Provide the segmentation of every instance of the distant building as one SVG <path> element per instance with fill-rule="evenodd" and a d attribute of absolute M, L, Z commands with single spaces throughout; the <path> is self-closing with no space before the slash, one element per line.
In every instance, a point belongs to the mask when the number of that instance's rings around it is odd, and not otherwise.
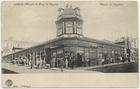
<path fill-rule="evenodd" d="M 37 44 L 38 44 L 40 43 L 32 42 L 23 41 L 9 40 L 6 40 L 2 41 L 2 56 L 10 54 L 14 52 L 16 52 L 26 48 L 28 48 Z"/>
<path fill-rule="evenodd" d="M 129 54 L 131 61 L 138 61 L 138 38 L 137 38 L 123 37 L 121 38 L 114 43 L 117 44 L 121 45 L 125 47 L 125 55 L 128 56 Z"/>
<path fill-rule="evenodd" d="M 53 67 L 57 67 L 60 65 L 60 61 L 63 60 L 64 61 L 67 59 L 69 63 L 69 68 L 71 65 L 80 66 L 84 66 L 99 65 L 103 63 L 104 62 L 105 63 L 120 62 L 119 57 L 123 57 L 124 55 L 124 49 L 125 49 L 124 45 L 114 44 L 116 43 L 111 42 L 107 42 L 89 38 L 84 36 L 83 33 L 83 20 L 81 15 L 80 14 L 80 8 L 76 7 L 77 8 L 73 8 L 71 5 L 64 8 L 59 8 L 58 10 L 59 14 L 57 20 L 56 19 L 57 34 L 57 38 L 54 39 L 35 46 L 30 47 L 21 51 L 15 52 L 15 53 L 4 56 L 3 57 L 3 61 L 8 60 L 8 61 L 17 60 L 21 59 L 27 62 L 28 65 L 31 60 L 34 66 L 36 66 L 38 60 L 42 60 L 45 64 L 50 64 L 52 68 Z M 103 59 L 104 61 L 101 60 Z"/>

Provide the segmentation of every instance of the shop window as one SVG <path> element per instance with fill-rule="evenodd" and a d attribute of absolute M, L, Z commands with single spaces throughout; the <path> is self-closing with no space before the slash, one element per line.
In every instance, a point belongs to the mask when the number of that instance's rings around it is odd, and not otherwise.
<path fill-rule="evenodd" d="M 97 49 L 93 48 L 89 50 L 91 51 L 89 53 L 90 59 L 94 59 L 97 58 Z"/>
<path fill-rule="evenodd" d="M 63 50 L 57 50 L 57 58 L 63 58 Z"/>

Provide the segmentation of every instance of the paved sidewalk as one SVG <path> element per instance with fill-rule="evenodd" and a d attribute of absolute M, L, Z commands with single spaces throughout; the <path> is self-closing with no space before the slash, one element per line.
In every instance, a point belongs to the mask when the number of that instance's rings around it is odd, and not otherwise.
<path fill-rule="evenodd" d="M 61 69 L 60 68 L 56 68 L 44 69 L 30 69 L 30 67 L 28 66 L 21 66 L 13 64 L 7 63 L 2 63 L 2 67 L 3 69 L 7 69 L 7 70 L 19 73 L 56 73 L 54 72 L 58 73 L 61 73 Z M 96 70 L 92 71 L 89 71 L 89 69 L 99 68 L 106 67 L 110 67 L 114 65 L 127 64 L 127 62 L 125 63 L 116 63 L 101 65 L 94 66 L 84 67 L 77 67 L 73 69 L 69 68 L 70 69 L 65 69 L 64 67 L 63 72 L 70 73 L 86 73 L 93 72 L 91 73 L 95 72 L 102 73 L 101 71 L 94 71 Z"/>
<path fill-rule="evenodd" d="M 11 71 L 13 71 L 19 73 L 56 73 L 54 72 L 58 73 L 62 73 L 61 72 L 60 68 L 45 69 L 30 69 L 30 67 L 28 66 L 20 66 L 13 64 L 15 65 L 7 63 L 2 63 L 2 67 L 3 69 L 7 69 Z M 96 72 L 98 71 L 89 71 L 85 70 L 82 68 L 69 69 L 65 69 L 64 67 L 63 72 L 70 73 L 78 73 L 82 72 L 80 73 L 86 72 L 84 73 L 88 72 L 86 73 L 93 72 L 91 73 Z"/>
<path fill-rule="evenodd" d="M 93 68 L 105 67 L 110 66 L 122 64 L 125 64 L 129 62 L 121 63 L 123 62 L 119 63 L 113 63 L 101 65 L 90 66 L 86 67 L 78 67 L 75 69 L 84 69 L 82 70 Z"/>

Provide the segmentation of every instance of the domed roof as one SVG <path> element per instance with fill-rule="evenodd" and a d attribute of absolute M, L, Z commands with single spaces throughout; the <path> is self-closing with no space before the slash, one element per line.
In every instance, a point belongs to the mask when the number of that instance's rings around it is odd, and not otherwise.
<path fill-rule="evenodd" d="M 75 14 L 75 10 L 71 7 L 73 6 L 66 6 L 66 8 L 64 10 L 63 14 L 66 15 L 74 15 Z"/>
<path fill-rule="evenodd" d="M 80 10 L 80 8 L 79 7 L 73 8 L 72 5 L 67 4 L 65 9 L 61 8 L 58 9 L 59 15 L 58 16 L 58 20 L 62 18 L 69 18 L 76 17 L 80 19 L 81 19 Z"/>

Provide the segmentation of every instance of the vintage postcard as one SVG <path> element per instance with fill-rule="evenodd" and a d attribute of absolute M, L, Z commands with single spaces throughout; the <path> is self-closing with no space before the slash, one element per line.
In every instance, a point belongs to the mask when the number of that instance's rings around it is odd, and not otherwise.
<path fill-rule="evenodd" d="M 139 62 L 138 52 L 138 5 L 137 1 L 52 1 L 3 1 L 1 4 L 1 15 L 2 37 L 1 41 L 2 45 L 1 48 L 2 82 L 2 86 L 10 88 L 25 87 L 87 87 L 138 87 L 138 60 Z"/>

